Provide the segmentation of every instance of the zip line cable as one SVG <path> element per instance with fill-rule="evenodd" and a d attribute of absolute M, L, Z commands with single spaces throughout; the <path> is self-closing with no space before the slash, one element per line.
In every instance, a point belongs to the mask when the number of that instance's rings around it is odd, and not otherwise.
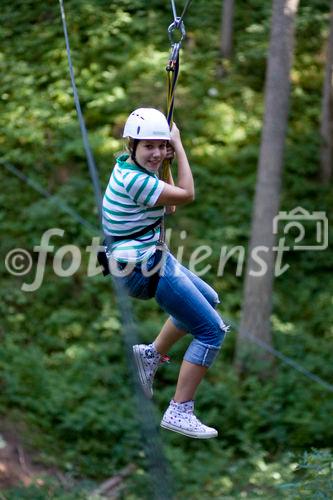
<path fill-rule="evenodd" d="M 192 2 L 192 0 L 187 0 L 187 2 L 185 6 L 178 22 L 178 25 L 181 24 L 182 21 L 185 16 L 185 13 L 186 15 L 188 9 Z"/>
<path fill-rule="evenodd" d="M 171 6 L 173 14 L 174 20 L 177 26 L 180 26 L 187 11 L 189 7 L 192 2 L 192 0 L 187 0 L 182 13 L 180 17 L 177 16 L 177 14 L 175 2 L 174 0 L 171 0 Z"/>
<path fill-rule="evenodd" d="M 58 206 L 65 212 L 72 216 L 75 220 L 86 228 L 92 233 L 97 232 L 99 227 L 93 226 L 90 222 L 85 219 L 73 209 L 69 206 L 56 195 L 51 194 L 51 193 L 41 186 L 36 181 L 31 179 L 13 165 L 10 163 L 5 161 L 0 158 L 0 162 L 7 170 L 15 175 L 40 194 L 45 197 L 55 200 Z"/>
<path fill-rule="evenodd" d="M 176 6 L 175 5 L 175 1 L 173 0 L 171 0 L 171 6 L 173 14 L 174 20 L 175 22 L 177 18 Z"/>
<path fill-rule="evenodd" d="M 134 370 L 133 361 L 132 346 L 139 343 L 137 331 L 129 298 L 120 280 L 113 277 L 113 283 L 117 298 L 118 306 L 121 314 L 123 327 L 127 361 L 130 373 L 134 386 L 143 443 L 147 456 L 150 475 L 154 498 L 159 499 L 170 499 L 173 495 L 173 490 L 169 466 L 163 452 L 162 444 L 157 430 L 156 421 L 155 410 L 152 402 L 145 397 L 135 369 Z M 101 227 L 102 227 L 102 197 L 98 175 L 92 152 L 90 146 L 76 86 L 73 66 L 71 58 L 70 48 L 63 0 L 59 0 L 69 68 L 75 103 L 91 177 L 93 182 L 95 197 L 99 215 Z M 112 244 L 112 237 L 105 235 L 106 242 Z"/>
<path fill-rule="evenodd" d="M 64 34 L 67 54 L 68 56 L 69 69 L 75 104 L 79 122 L 84 146 L 91 178 L 93 183 L 95 197 L 99 215 L 100 223 L 102 223 L 102 200 L 101 189 L 98 177 L 96 174 L 97 171 L 93 155 L 91 150 L 84 118 L 82 112 L 79 98 L 75 81 L 74 71 L 71 59 L 70 48 L 64 9 L 63 0 L 59 0 Z"/>
<path fill-rule="evenodd" d="M 270 353 L 277 358 L 283 363 L 299 372 L 309 379 L 320 385 L 328 391 L 333 392 L 333 385 L 312 372 L 305 368 L 296 361 L 263 341 L 259 339 L 249 332 L 245 332 L 244 336 L 259 346 L 263 350 Z M 4 160 L 0 159 L 0 161 L 6 169 L 15 175 L 45 197 L 55 199 L 59 202 L 60 198 L 49 194 L 44 188 L 40 186 L 37 182 L 22 174 L 17 168 L 10 165 Z M 71 215 L 77 220 L 85 222 L 84 226 L 89 226 L 95 229 L 90 223 L 83 218 L 73 209 L 69 207 L 63 202 L 58 205 Z M 239 331 L 239 325 L 234 321 L 229 318 L 225 318 L 226 322 L 232 326 L 235 331 Z M 93 230 L 92 235 L 95 234 Z"/>
<path fill-rule="evenodd" d="M 262 349 L 271 354 L 275 357 L 279 359 L 284 363 L 288 365 L 296 370 L 311 380 L 315 382 L 324 387 L 327 391 L 333 392 L 333 385 L 305 368 L 294 360 L 268 344 L 264 341 L 256 337 L 252 334 L 246 331 L 244 336 L 256 344 Z M 239 332 L 239 326 L 231 320 L 227 319 L 225 320 L 231 325 Z"/>

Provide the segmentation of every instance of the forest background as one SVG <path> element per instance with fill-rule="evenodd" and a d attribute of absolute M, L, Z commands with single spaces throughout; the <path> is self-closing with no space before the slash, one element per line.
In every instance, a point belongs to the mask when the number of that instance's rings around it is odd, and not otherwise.
<path fill-rule="evenodd" d="M 96 208 L 73 101 L 58 2 L 2 1 L 1 21 L 0 141 L 1 149 L 1 277 L 0 414 L 4 430 L 9 424 L 20 436 L 27 450 L 39 451 L 34 460 L 60 472 L 25 486 L 16 485 L 1 492 L 4 498 L 87 498 L 103 480 L 134 464 L 117 496 L 124 498 L 151 498 L 149 473 L 140 436 L 124 350 L 121 320 L 111 282 L 101 276 L 87 277 L 88 256 L 84 249 L 98 233 Z M 186 17 L 187 38 L 181 53 L 181 72 L 177 90 L 175 120 L 181 131 L 195 177 L 196 202 L 180 209 L 166 223 L 172 230 L 171 250 L 184 246 L 183 263 L 200 244 L 212 247 L 211 268 L 205 278 L 220 292 L 222 317 L 239 323 L 244 275 L 236 276 L 237 257 L 229 260 L 222 276 L 216 276 L 221 248 L 248 245 L 264 106 L 264 88 L 272 2 L 259 0 L 237 1 L 234 19 L 234 54 L 222 76 L 219 48 L 221 0 L 195 0 Z M 330 498 L 332 494 L 332 397 L 328 389 L 277 360 L 274 375 L 262 378 L 258 367 L 240 379 L 233 365 L 237 328 L 232 327 L 218 359 L 199 389 L 197 400 L 198 415 L 220 429 L 220 439 L 202 443 L 165 432 L 161 436 L 174 479 L 175 495 L 180 498 Z M 65 1 L 78 90 L 103 188 L 107 183 L 116 153 L 122 150 L 121 129 L 128 113 L 139 105 L 165 108 L 166 92 L 165 69 L 169 54 L 167 28 L 172 19 L 169 1 Z M 320 113 L 330 6 L 329 0 L 301 0 L 296 25 L 288 133 L 286 138 L 281 209 L 288 211 L 300 206 L 307 210 L 332 212 L 332 186 L 319 181 Z M 333 379 L 332 352 L 332 254 L 328 251 L 289 251 L 285 258 L 291 269 L 275 280 L 272 325 L 274 347 L 329 383 Z M 59 277 L 54 274 L 52 252 L 48 256 L 43 286 L 31 293 L 22 291 L 22 283 L 32 283 L 38 256 L 32 249 L 39 244 L 43 233 L 50 228 L 62 228 L 65 235 L 51 238 L 55 253 L 63 244 L 76 244 L 82 251 L 82 266 L 72 277 Z M 172 348 L 172 363 L 158 372 L 154 402 L 159 416 L 172 395 L 182 355 L 189 341 L 188 337 Z M 150 342 L 166 319 L 154 302 L 132 302 L 142 341 Z M 6 254 L 17 247 L 29 250 L 35 262 L 30 274 L 14 278 L 4 266 Z M 11 164 L 53 195 L 46 198 L 7 169 Z M 97 228 L 90 232 L 62 209 L 59 198 Z"/>

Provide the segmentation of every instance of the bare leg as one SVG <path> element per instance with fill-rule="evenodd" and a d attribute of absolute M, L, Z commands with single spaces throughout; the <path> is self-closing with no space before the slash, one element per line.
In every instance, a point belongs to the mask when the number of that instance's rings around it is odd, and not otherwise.
<path fill-rule="evenodd" d="M 184 360 L 182 363 L 180 370 L 175 394 L 173 400 L 177 402 L 183 402 L 193 400 L 197 388 L 207 371 L 207 367 L 190 363 Z M 186 332 L 177 328 L 169 318 L 165 323 L 155 340 L 154 343 L 156 350 L 161 354 L 166 354 L 175 343 L 186 334 Z"/>
<path fill-rule="evenodd" d="M 185 330 L 178 329 L 169 318 L 165 323 L 161 330 L 159 334 L 154 341 L 154 345 L 156 349 L 159 353 L 163 355 L 167 353 L 174 343 L 176 342 L 186 334 Z"/>
<path fill-rule="evenodd" d="M 211 427 L 207 426 L 200 422 L 194 414 L 194 395 L 197 388 L 207 370 L 207 367 L 190 363 L 184 359 L 180 371 L 175 395 L 164 414 L 161 423 L 161 427 L 191 437 L 202 439 L 207 439 L 217 437 L 218 431 Z"/>
<path fill-rule="evenodd" d="M 191 363 L 184 360 L 182 363 L 180 370 L 175 394 L 173 400 L 178 403 L 189 401 L 194 399 L 194 395 L 198 386 L 199 385 L 207 370 L 207 367 Z"/>

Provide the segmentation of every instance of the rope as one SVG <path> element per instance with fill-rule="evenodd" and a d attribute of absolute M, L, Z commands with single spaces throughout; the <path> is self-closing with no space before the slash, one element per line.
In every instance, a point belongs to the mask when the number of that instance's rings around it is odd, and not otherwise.
<path fill-rule="evenodd" d="M 145 397 L 135 369 L 133 365 L 132 345 L 138 343 L 138 334 L 129 299 L 120 279 L 113 278 L 113 283 L 122 320 L 127 361 L 132 381 L 134 385 L 138 414 L 143 442 L 148 460 L 150 472 L 151 481 L 153 488 L 154 499 L 169 499 L 173 496 L 172 491 L 173 491 L 169 468 L 167 461 L 163 453 L 161 441 L 157 432 L 156 419 L 152 402 Z M 100 224 L 102 224 L 102 198 L 99 180 L 95 163 L 88 139 L 87 132 L 82 113 L 74 76 L 74 72 L 71 57 L 63 0 L 59 0 L 69 68 L 75 103 L 91 177 L 94 187 L 95 197 L 100 219 Z M 107 243 L 112 243 L 112 237 L 105 236 Z"/>
<path fill-rule="evenodd" d="M 185 15 L 186 14 L 189 7 L 192 2 L 192 0 L 187 0 L 187 2 L 179 19 L 177 22 L 178 26 L 181 24 Z"/>
<path fill-rule="evenodd" d="M 173 13 L 174 21 L 179 27 L 182 22 L 185 15 L 189 7 L 192 2 L 192 0 L 187 0 L 182 13 L 180 17 L 178 19 L 177 15 L 175 1 L 173 0 L 171 0 L 171 5 Z"/>
<path fill-rule="evenodd" d="M 171 128 L 173 121 L 174 104 L 175 96 L 175 91 L 178 79 L 179 73 L 179 54 L 178 54 L 173 71 L 167 71 L 167 81 L 168 85 L 167 100 L 167 120 Z"/>
<path fill-rule="evenodd" d="M 302 374 L 307 378 L 318 384 L 328 391 L 333 392 L 333 385 L 312 372 L 305 368 L 296 361 L 263 341 L 259 339 L 249 332 L 245 332 L 244 336 L 256 344 L 262 349 L 270 353 L 275 357 L 281 360 L 285 364 Z M 2 159 L 0 159 L 0 163 L 10 172 L 17 176 L 21 180 L 34 189 L 39 193 L 47 198 L 56 199 L 59 206 L 81 223 L 84 221 L 84 226 L 88 227 L 92 227 L 92 235 L 96 234 L 95 228 L 87 221 L 83 218 L 73 209 L 69 207 L 58 197 L 51 195 L 43 187 L 39 185 L 37 181 L 33 180 L 27 176 L 23 175 L 19 170 Z M 225 318 L 227 323 L 230 324 L 237 332 L 239 329 L 239 325 L 229 318 Z"/>
<path fill-rule="evenodd" d="M 65 212 L 72 216 L 78 223 L 82 225 L 90 231 L 90 234 L 95 234 L 98 230 L 98 228 L 94 226 L 81 216 L 74 210 L 70 207 L 57 196 L 52 194 L 41 186 L 34 180 L 33 180 L 24 174 L 14 166 L 12 164 L 0 159 L 0 162 L 7 170 L 15 175 L 40 194 L 45 197 L 55 200 L 58 206 Z"/>
<path fill-rule="evenodd" d="M 167 74 L 167 119 L 170 129 L 172 128 L 175 97 L 175 92 L 179 74 L 179 53 L 182 41 L 186 35 L 185 27 L 182 20 L 191 1 L 188 0 L 180 20 L 178 20 L 174 0 L 171 0 L 171 4 L 173 13 L 174 21 L 168 28 L 168 33 L 171 44 L 171 52 L 168 64 L 166 68 Z M 162 164 L 161 171 L 161 179 L 167 181 L 171 176 L 171 167 L 172 159 L 165 159 Z M 158 245 L 163 248 L 165 239 L 165 218 L 163 217 L 160 227 L 160 235 Z M 179 29 L 181 32 L 181 40 L 177 43 L 173 42 L 172 34 L 175 29 Z"/>
<path fill-rule="evenodd" d="M 174 68 L 171 72 L 167 70 L 167 120 L 169 124 L 170 128 L 172 128 L 175 96 L 175 91 L 178 79 L 179 73 L 179 55 L 178 53 Z M 162 173 L 161 178 L 164 180 L 168 179 L 171 171 L 171 166 L 172 160 L 167 159 L 163 161 L 162 168 Z"/>
<path fill-rule="evenodd" d="M 86 126 L 82 112 L 79 98 L 75 81 L 74 71 L 71 59 L 70 48 L 64 9 L 63 0 L 59 0 L 64 34 L 69 67 L 70 77 L 74 96 L 74 100 L 79 121 L 82 137 L 90 174 L 93 183 L 94 191 L 100 222 L 102 222 L 102 200 L 100 184 L 96 171 L 97 171 L 94 159 L 89 142 Z"/>
<path fill-rule="evenodd" d="M 262 349 L 267 352 L 271 354 L 275 357 L 281 360 L 282 362 L 291 367 L 311 380 L 317 383 L 323 387 L 327 390 L 333 393 L 333 385 L 330 383 L 322 379 L 322 378 L 306 369 L 297 362 L 271 346 L 264 341 L 246 331 L 244 336 L 256 344 Z M 239 325 L 232 321 L 228 320 L 227 322 L 231 324 L 235 330 L 239 331 Z"/>
<path fill-rule="evenodd" d="M 184 8 L 181 18 L 178 18 L 176 10 L 175 1 L 171 0 L 171 4 L 173 13 L 174 21 L 168 28 L 168 33 L 171 44 L 171 53 L 168 64 L 166 68 L 167 74 L 167 120 L 171 129 L 173 122 L 173 116 L 174 108 L 175 92 L 179 74 L 179 53 L 182 41 L 186 35 L 185 27 L 183 22 L 183 18 L 192 0 L 188 0 Z M 162 179 L 166 180 L 170 174 L 171 160 L 164 160 L 162 167 Z M 181 32 L 181 40 L 177 43 L 173 42 L 172 34 L 175 29 L 179 29 Z"/>
<path fill-rule="evenodd" d="M 176 7 L 175 5 L 175 1 L 173 0 L 171 0 L 171 5 L 173 13 L 174 21 L 176 21 L 177 17 Z"/>

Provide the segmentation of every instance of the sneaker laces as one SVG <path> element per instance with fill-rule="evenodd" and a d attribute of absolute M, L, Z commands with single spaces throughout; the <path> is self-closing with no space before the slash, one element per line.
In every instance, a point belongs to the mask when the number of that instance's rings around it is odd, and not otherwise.
<path fill-rule="evenodd" d="M 151 362 L 151 370 L 148 375 L 147 373 L 147 378 L 149 381 L 149 383 L 152 383 L 153 380 L 158 367 L 160 365 L 167 362 L 168 364 L 170 361 L 170 357 L 166 355 L 164 355 L 158 354 L 158 358 L 156 355 L 156 359 L 152 358 L 150 358 Z"/>
<path fill-rule="evenodd" d="M 188 413 L 186 419 L 188 420 L 189 424 L 192 428 L 197 429 L 205 430 L 207 426 L 206 426 L 192 413 Z"/>

